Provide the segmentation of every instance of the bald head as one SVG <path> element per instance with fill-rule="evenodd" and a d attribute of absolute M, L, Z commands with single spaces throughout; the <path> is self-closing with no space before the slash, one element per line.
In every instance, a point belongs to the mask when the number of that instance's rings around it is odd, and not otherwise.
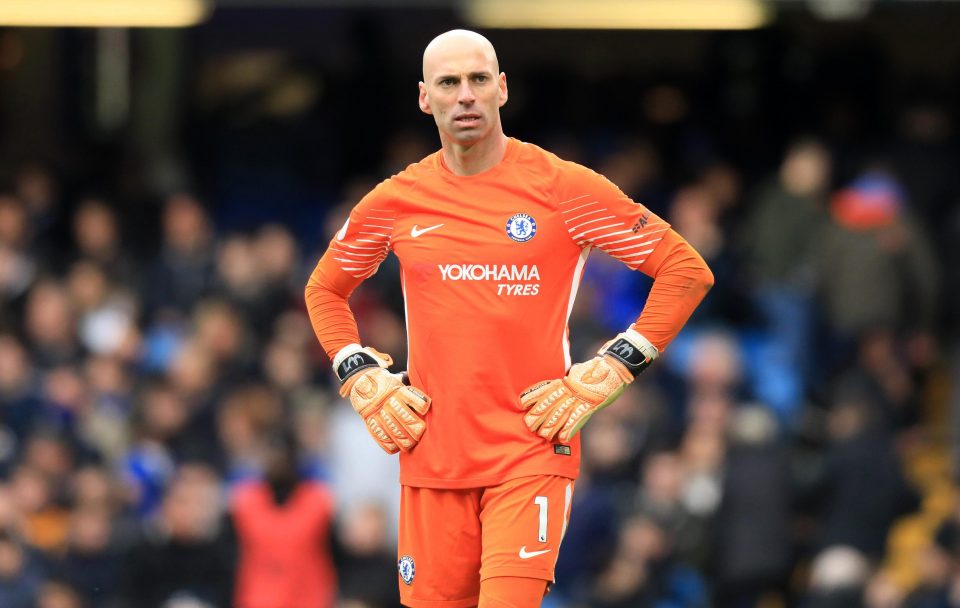
<path fill-rule="evenodd" d="M 452 30 L 438 36 L 427 45 L 423 57 L 423 81 L 419 82 L 419 106 L 422 112 L 434 116 L 445 150 L 454 145 L 472 150 L 472 167 L 461 166 L 455 169 L 470 172 L 482 167 L 488 168 L 500 160 L 506 145 L 500 121 L 500 109 L 508 99 L 506 75 L 499 71 L 498 61 L 492 44 L 482 35 L 466 30 Z M 455 165 L 457 160 L 452 157 L 444 157 Z"/>
<path fill-rule="evenodd" d="M 447 61 L 457 56 L 470 55 L 481 55 L 489 64 L 489 68 L 492 74 L 499 73 L 498 61 L 494 47 L 487 38 L 475 32 L 461 29 L 447 31 L 434 38 L 425 48 L 423 58 L 423 74 L 424 82 L 428 82 L 437 69 Z"/>

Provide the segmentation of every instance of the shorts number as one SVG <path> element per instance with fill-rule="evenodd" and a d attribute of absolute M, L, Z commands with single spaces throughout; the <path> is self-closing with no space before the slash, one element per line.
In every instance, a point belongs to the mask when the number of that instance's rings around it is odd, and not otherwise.
<path fill-rule="evenodd" d="M 541 543 L 546 542 L 547 538 L 548 497 L 544 496 L 536 496 L 534 502 L 539 508 L 539 520 L 538 539 Z"/>

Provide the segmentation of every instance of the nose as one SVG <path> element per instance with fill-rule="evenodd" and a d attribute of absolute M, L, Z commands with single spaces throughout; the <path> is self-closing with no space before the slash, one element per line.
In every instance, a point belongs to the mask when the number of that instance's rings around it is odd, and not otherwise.
<path fill-rule="evenodd" d="M 476 100 L 470 84 L 469 79 L 465 78 L 460 83 L 458 94 L 458 102 L 463 105 L 467 105 L 471 104 Z"/>

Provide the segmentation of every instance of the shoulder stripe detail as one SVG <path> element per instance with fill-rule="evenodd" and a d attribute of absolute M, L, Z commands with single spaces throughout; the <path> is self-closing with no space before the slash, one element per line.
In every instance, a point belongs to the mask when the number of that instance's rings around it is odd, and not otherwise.
<path fill-rule="evenodd" d="M 604 247 L 618 243 L 634 241 L 641 241 L 634 246 L 636 246 L 662 239 L 662 235 L 646 241 L 642 241 L 642 239 L 648 239 L 651 235 L 663 232 L 667 229 L 650 231 L 614 241 L 604 243 Z"/>
<path fill-rule="evenodd" d="M 350 215 L 356 220 L 345 225 L 351 227 L 330 244 L 330 250 L 333 254 L 332 259 L 338 263 L 342 271 L 357 278 L 364 279 L 375 273 L 379 266 L 389 253 L 397 214 L 395 210 L 380 208 L 366 208 L 359 212 L 356 208 Z"/>
<path fill-rule="evenodd" d="M 611 224 L 602 226 L 573 235 L 572 239 L 576 242 L 582 241 L 584 236 L 590 233 L 600 231 L 607 230 L 614 228 L 622 227 L 623 223 L 619 223 L 615 224 Z M 622 234 L 630 230 L 617 230 L 615 231 L 611 231 L 606 234 L 602 234 L 594 237 L 590 237 L 590 241 L 600 246 L 596 241 L 612 235 Z"/>
<path fill-rule="evenodd" d="M 381 253 L 358 253 L 344 250 L 340 249 L 334 249 L 332 250 L 343 255 L 350 256 L 358 258 L 369 257 L 376 257 L 383 254 Z"/>
<path fill-rule="evenodd" d="M 659 232 L 664 232 L 670 228 L 666 228 L 660 229 L 662 230 L 651 231 L 612 241 L 606 242 L 599 246 L 604 247 L 618 243 L 631 241 L 642 238 L 646 238 L 652 234 L 655 234 Z M 609 236 L 631 232 L 629 229 L 618 233 L 613 233 Z M 608 238 L 606 237 L 597 237 L 600 238 Z"/>
<path fill-rule="evenodd" d="M 643 251 L 634 253 L 619 255 L 612 255 L 619 259 L 623 259 L 628 258 L 645 255 L 652 253 L 653 249 L 648 249 Z"/>
<path fill-rule="evenodd" d="M 648 240 L 641 243 L 610 249 L 603 249 L 607 253 L 611 253 L 617 251 L 621 251 L 645 246 L 654 243 L 659 242 L 663 238 L 655 238 L 657 239 Z"/>
<path fill-rule="evenodd" d="M 596 210 L 589 211 L 585 213 L 564 220 L 565 223 L 569 223 L 578 219 L 581 218 L 598 213 L 606 212 L 606 209 L 594 209 Z"/>
<path fill-rule="evenodd" d="M 584 226 L 590 224 L 607 220 L 616 218 L 613 214 L 606 216 L 590 220 L 583 222 L 573 227 L 569 227 L 568 230 L 570 233 L 574 233 Z M 619 225 L 623 225 L 621 222 Z"/>
<path fill-rule="evenodd" d="M 578 210 L 594 205 L 599 204 L 599 201 L 595 200 L 566 210 L 561 210 L 561 214 L 566 214 L 575 212 Z"/>
<path fill-rule="evenodd" d="M 587 194 L 584 194 L 567 200 L 559 202 L 558 205 L 564 205 L 587 197 L 591 195 Z"/>
<path fill-rule="evenodd" d="M 364 265 L 356 266 L 344 266 L 343 269 L 345 272 L 358 271 L 362 272 L 374 269 L 379 265 L 379 261 L 373 263 Z"/>
<path fill-rule="evenodd" d="M 339 246 L 343 246 L 348 247 L 352 249 L 371 250 L 382 250 L 385 248 L 382 246 L 378 247 L 360 246 L 342 242 L 335 243 Z"/>

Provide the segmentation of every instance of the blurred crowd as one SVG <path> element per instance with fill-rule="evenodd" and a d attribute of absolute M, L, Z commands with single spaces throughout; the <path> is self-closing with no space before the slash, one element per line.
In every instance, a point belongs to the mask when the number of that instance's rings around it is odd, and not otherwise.
<path fill-rule="evenodd" d="M 960 308 L 960 189 L 955 173 L 929 173 L 932 166 L 957 166 L 957 148 L 928 127 L 948 119 L 941 108 L 921 106 L 904 115 L 903 137 L 889 154 L 852 166 L 830 141 L 804 136 L 785 146 L 775 171 L 761 175 L 720 159 L 668 170 L 655 142 L 638 137 L 589 146 L 557 141 L 557 153 L 595 168 L 663 217 L 703 255 L 716 275 L 716 287 L 660 361 L 583 430 L 583 469 L 548 605 L 557 608 L 756 606 L 923 608 L 960 605 L 960 504 L 925 547 L 922 580 L 907 589 L 883 569 L 892 523 L 920 508 L 922 495 L 907 473 L 903 455 L 930 436 L 927 417 L 937 377 L 957 390 L 957 325 L 950 312 Z M 328 361 L 313 336 L 303 303 L 303 284 L 328 241 L 365 189 L 386 174 L 358 176 L 317 214 L 316 238 L 280 219 L 237 230 L 219 202 L 190 191 L 167 192 L 155 207 L 67 188 L 55 165 L 31 162 L 2 168 L 0 195 L 0 606 L 7 608 L 294 608 L 305 607 L 386 608 L 397 606 L 395 541 L 398 501 L 397 462 L 379 452 L 348 404 L 337 397 Z M 638 315 L 651 280 L 598 253 L 589 262 L 571 321 L 573 359 L 584 359 Z M 391 256 L 351 300 L 365 342 L 404 361 L 406 345 L 397 263 Z M 391 172 L 432 149 L 432 140 L 391 142 Z"/>

